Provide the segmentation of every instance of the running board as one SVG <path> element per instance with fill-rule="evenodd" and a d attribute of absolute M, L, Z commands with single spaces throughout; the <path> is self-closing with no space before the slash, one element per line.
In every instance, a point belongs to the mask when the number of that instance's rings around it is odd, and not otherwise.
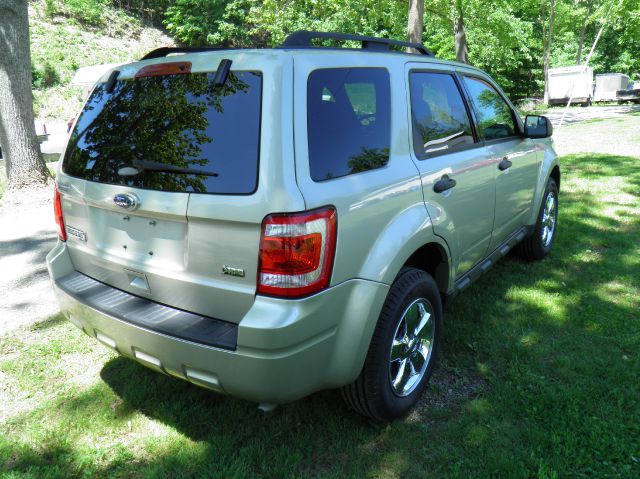
<path fill-rule="evenodd" d="M 455 284 L 453 296 L 458 294 L 467 288 L 509 252 L 509 251 L 533 231 L 533 226 L 523 226 L 507 238 L 505 242 L 500 245 L 484 259 L 478 263 L 456 281 Z"/>

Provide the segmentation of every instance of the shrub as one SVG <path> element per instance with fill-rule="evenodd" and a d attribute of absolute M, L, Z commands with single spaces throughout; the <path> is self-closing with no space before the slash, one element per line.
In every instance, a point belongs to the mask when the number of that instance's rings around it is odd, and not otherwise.
<path fill-rule="evenodd" d="M 73 17 L 82 23 L 98 26 L 99 25 L 103 25 L 105 22 L 106 9 L 109 3 L 109 0 L 64 0 L 65 9 L 69 15 Z"/>
<path fill-rule="evenodd" d="M 41 69 L 37 68 L 32 62 L 32 86 L 37 89 L 47 88 L 61 84 L 61 79 L 57 69 L 49 63 L 47 61 Z"/>

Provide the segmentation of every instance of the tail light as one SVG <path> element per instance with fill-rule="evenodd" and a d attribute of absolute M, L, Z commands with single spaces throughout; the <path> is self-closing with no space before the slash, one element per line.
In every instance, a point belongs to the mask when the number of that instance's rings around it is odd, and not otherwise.
<path fill-rule="evenodd" d="M 63 217 L 60 192 L 58 190 L 56 185 L 54 188 L 54 198 L 53 202 L 55 219 L 58 229 L 58 236 L 61 241 L 66 241 L 67 238 L 64 221 Z"/>
<path fill-rule="evenodd" d="M 337 225 L 337 215 L 333 206 L 296 214 L 276 214 L 267 216 L 263 221 L 260 248 L 257 294 L 292 298 L 310 295 L 327 287 L 330 281 L 335 252 Z"/>

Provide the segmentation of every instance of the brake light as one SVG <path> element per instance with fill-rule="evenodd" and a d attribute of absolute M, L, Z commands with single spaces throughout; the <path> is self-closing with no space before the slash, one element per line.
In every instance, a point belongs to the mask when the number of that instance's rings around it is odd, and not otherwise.
<path fill-rule="evenodd" d="M 66 241 L 67 237 L 65 227 L 62 210 L 61 199 L 61 195 L 56 186 L 54 186 L 54 197 L 53 201 L 55 221 L 57 225 L 58 229 L 58 236 L 61 241 Z"/>
<path fill-rule="evenodd" d="M 148 65 L 142 68 L 136 73 L 135 78 L 149 77 L 169 75 L 187 74 L 191 73 L 191 62 L 186 62 L 171 62 Z"/>
<path fill-rule="evenodd" d="M 334 207 L 325 207 L 320 209 L 294 214 L 275 214 L 267 216 L 263 221 L 261 235 L 257 294 L 285 297 L 300 297 L 310 295 L 327 287 L 330 281 L 335 252 L 337 227 L 337 215 Z"/>

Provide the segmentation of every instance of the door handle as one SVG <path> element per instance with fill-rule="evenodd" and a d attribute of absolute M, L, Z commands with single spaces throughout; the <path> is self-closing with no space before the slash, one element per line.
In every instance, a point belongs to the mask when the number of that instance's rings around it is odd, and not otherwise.
<path fill-rule="evenodd" d="M 500 171 L 503 171 L 510 168 L 512 166 L 512 162 L 506 157 L 505 156 L 499 164 L 498 167 Z"/>
<path fill-rule="evenodd" d="M 443 175 L 441 179 L 436 182 L 433 187 L 434 192 L 441 193 L 451 189 L 456 186 L 456 181 L 447 175 Z"/>

